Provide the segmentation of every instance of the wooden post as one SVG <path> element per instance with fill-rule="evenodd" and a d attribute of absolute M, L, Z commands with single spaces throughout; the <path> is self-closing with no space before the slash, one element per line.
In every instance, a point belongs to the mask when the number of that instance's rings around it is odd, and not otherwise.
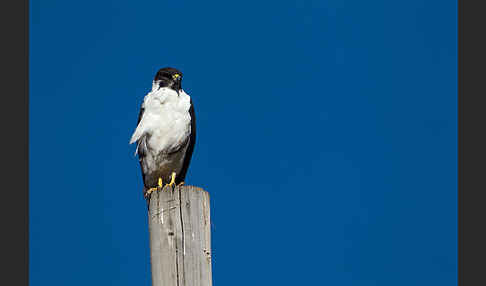
<path fill-rule="evenodd" d="M 149 227 L 150 237 L 152 286 L 212 286 L 210 231 L 210 213 L 209 194 L 201 188 L 190 186 L 173 187 L 167 186 L 161 191 L 152 193 L 148 203 L 149 209 Z"/>

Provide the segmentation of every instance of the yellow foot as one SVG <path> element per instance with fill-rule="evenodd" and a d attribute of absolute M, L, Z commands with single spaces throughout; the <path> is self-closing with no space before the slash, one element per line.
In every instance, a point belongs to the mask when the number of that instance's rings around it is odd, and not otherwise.
<path fill-rule="evenodd" d="M 147 190 L 146 195 L 147 196 L 151 194 L 152 192 L 160 190 L 163 188 L 163 183 L 161 178 L 159 178 L 158 181 L 158 186 L 156 187 L 151 188 Z"/>
<path fill-rule="evenodd" d="M 172 172 L 171 179 L 171 181 L 168 185 L 172 187 L 173 185 L 174 187 L 175 183 L 176 173 L 174 172 Z"/>
<path fill-rule="evenodd" d="M 146 193 L 145 197 L 148 197 L 151 193 L 159 190 L 159 189 L 158 187 L 154 187 L 149 189 L 146 191 Z"/>
<path fill-rule="evenodd" d="M 186 183 L 183 181 L 176 186 L 182 186 Z"/>

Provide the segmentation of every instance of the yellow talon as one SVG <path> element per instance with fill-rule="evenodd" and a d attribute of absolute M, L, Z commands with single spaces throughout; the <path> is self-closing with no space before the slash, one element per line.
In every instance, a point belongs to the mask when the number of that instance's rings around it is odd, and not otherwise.
<path fill-rule="evenodd" d="M 174 171 L 171 176 L 171 181 L 168 185 L 172 187 L 174 184 L 175 186 L 175 182 L 176 174 Z"/>
<path fill-rule="evenodd" d="M 159 188 L 156 187 L 148 189 L 146 193 L 147 193 L 147 195 L 151 194 L 153 192 L 159 190 L 157 189 Z"/>
<path fill-rule="evenodd" d="M 178 184 L 178 186 L 182 186 L 186 183 L 183 181 L 182 182 Z"/>
<path fill-rule="evenodd" d="M 161 190 L 163 187 L 163 185 L 162 178 L 159 178 L 158 181 L 158 186 L 156 187 L 151 188 L 146 191 L 147 196 L 148 195 L 155 191 Z"/>

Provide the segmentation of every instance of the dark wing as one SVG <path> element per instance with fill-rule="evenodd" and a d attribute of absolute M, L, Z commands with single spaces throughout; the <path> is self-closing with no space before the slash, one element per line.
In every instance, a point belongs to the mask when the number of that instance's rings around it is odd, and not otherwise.
<path fill-rule="evenodd" d="M 137 154 L 138 154 L 141 171 L 144 184 L 145 186 L 145 175 L 143 171 L 142 162 L 144 159 L 147 153 L 146 135 L 144 135 L 136 142 L 137 144 Z M 137 124 L 137 127 L 142 118 L 143 114 L 145 110 L 143 104 L 142 105 L 139 114 Z"/>
<path fill-rule="evenodd" d="M 177 184 L 183 182 L 187 173 L 192 156 L 196 140 L 196 123 L 195 112 L 192 100 L 191 98 L 189 111 L 191 118 L 191 131 L 188 144 L 189 144 L 186 151 L 182 168 L 179 174 L 177 174 L 176 181 Z"/>

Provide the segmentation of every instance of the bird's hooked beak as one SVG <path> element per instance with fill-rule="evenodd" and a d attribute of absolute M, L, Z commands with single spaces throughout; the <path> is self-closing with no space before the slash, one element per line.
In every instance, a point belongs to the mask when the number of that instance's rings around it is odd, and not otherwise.
<path fill-rule="evenodd" d="M 180 74 L 175 74 L 174 73 L 173 78 L 175 81 L 180 81 L 181 79 L 181 78 Z"/>
<path fill-rule="evenodd" d="M 173 79 L 177 84 L 180 88 L 180 84 L 182 77 L 179 75 L 181 74 L 174 74 L 172 78 L 173 78 Z M 180 93 L 180 89 L 176 90 L 176 91 L 179 97 Z"/>

